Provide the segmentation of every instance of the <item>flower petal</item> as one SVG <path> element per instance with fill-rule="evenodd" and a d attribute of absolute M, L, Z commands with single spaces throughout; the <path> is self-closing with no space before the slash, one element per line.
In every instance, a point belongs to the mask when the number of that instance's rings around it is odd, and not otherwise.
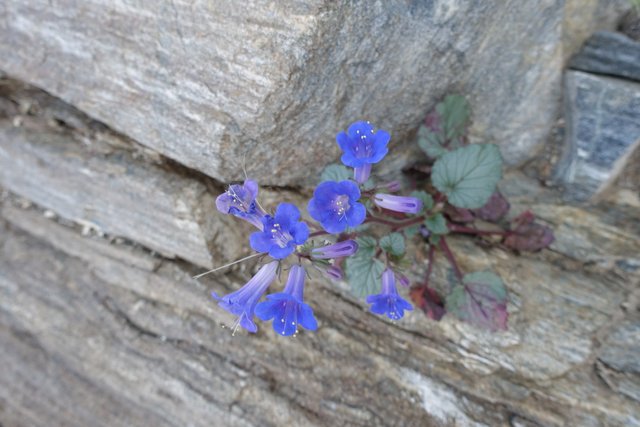
<path fill-rule="evenodd" d="M 353 150 L 353 144 L 351 140 L 345 132 L 341 132 L 336 135 L 336 140 L 341 150 L 346 153 L 347 152 L 352 152 Z"/>
<path fill-rule="evenodd" d="M 317 321 L 314 316 L 312 308 L 308 304 L 302 303 L 299 309 L 298 323 L 303 327 L 308 330 L 315 331 L 318 327 Z"/>
<path fill-rule="evenodd" d="M 290 255 L 295 250 L 294 246 L 289 246 L 281 247 L 276 244 L 272 244 L 268 251 L 269 255 L 275 259 L 283 259 Z"/>
<path fill-rule="evenodd" d="M 352 205 L 350 210 L 346 213 L 347 224 L 351 227 L 355 227 L 363 223 L 366 217 L 366 209 L 364 205 L 357 202 Z"/>
<path fill-rule="evenodd" d="M 390 135 L 386 131 L 382 130 L 378 130 L 373 137 L 373 154 L 370 159 L 370 163 L 377 163 L 385 157 L 388 152 L 387 145 L 390 139 Z"/>
<path fill-rule="evenodd" d="M 245 179 L 243 186 L 246 191 L 251 195 L 251 200 L 255 200 L 258 194 L 258 186 L 257 182 L 249 179 L 247 179 L 246 181 Z"/>
<path fill-rule="evenodd" d="M 268 252 L 273 245 L 272 239 L 269 234 L 259 231 L 261 232 L 255 232 L 250 235 L 250 245 L 255 251 L 260 252 Z"/>
<path fill-rule="evenodd" d="M 305 243 L 309 236 L 309 229 L 306 223 L 302 222 L 298 222 L 293 226 L 291 233 L 294 239 L 295 245 L 300 245 Z"/>
<path fill-rule="evenodd" d="M 359 139 L 363 135 L 367 137 L 373 137 L 373 126 L 365 121 L 357 121 L 350 125 L 347 131 L 349 137 L 354 140 Z"/>
<path fill-rule="evenodd" d="M 256 305 L 255 314 L 260 320 L 267 321 L 277 316 L 279 312 L 279 307 L 282 303 L 281 300 L 268 298 L 272 295 L 267 296 L 268 300 L 261 302 Z"/>
<path fill-rule="evenodd" d="M 290 203 L 280 203 L 277 208 L 275 216 L 276 221 L 282 225 L 284 221 L 285 217 L 289 222 L 291 224 L 299 220 L 300 216 L 299 209 L 294 205 Z"/>

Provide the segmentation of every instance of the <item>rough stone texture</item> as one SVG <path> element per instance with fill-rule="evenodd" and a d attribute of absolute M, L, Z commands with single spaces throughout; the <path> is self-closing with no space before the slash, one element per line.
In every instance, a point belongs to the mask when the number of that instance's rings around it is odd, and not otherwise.
<path fill-rule="evenodd" d="M 245 158 L 248 172 L 265 183 L 280 185 L 312 182 L 314 173 L 339 154 L 333 135 L 356 119 L 366 118 L 391 131 L 396 142 L 415 129 L 426 112 L 445 93 L 457 90 L 470 95 L 475 108 L 474 135 L 500 143 L 506 160 L 512 164 L 528 159 L 531 149 L 544 140 L 556 111 L 561 76 L 563 0 L 547 0 L 532 2 L 494 0 L 480 4 L 463 0 L 439 0 L 427 2 L 292 0 L 277 3 L 261 0 L 240 4 L 178 0 L 127 2 L 95 1 L 78 6 L 75 1 L 9 0 L 3 4 L 4 19 L 0 21 L 0 54 L 3 71 L 53 93 L 115 129 L 173 159 L 223 181 L 242 178 L 242 163 Z"/>
<path fill-rule="evenodd" d="M 214 199 L 203 184 L 142 161 L 136 162 L 129 151 L 113 149 L 92 139 L 89 145 L 76 141 L 70 133 L 41 125 L 41 121 L 25 119 L 20 127 L 14 127 L 8 120 L 0 121 L 0 183 L 6 188 L 45 207 L 66 218 L 103 232 L 133 240 L 170 257 L 177 256 L 196 264 L 207 267 L 212 267 L 212 256 L 218 262 L 240 255 L 242 248 L 234 234 L 222 224 L 213 224 Z"/>
<path fill-rule="evenodd" d="M 640 269 L 623 269 L 614 261 L 640 254 L 640 233 L 613 226 L 601 213 L 544 202 L 547 194 L 539 191 L 533 210 L 558 229 L 554 251 L 518 256 L 498 248 L 482 249 L 469 238 L 450 238 L 450 243 L 465 271 L 492 269 L 502 276 L 511 291 L 509 332 L 494 334 L 480 331 L 448 317 L 436 324 L 415 311 L 400 322 L 390 323 L 367 312 L 365 304 L 349 295 L 346 286 L 312 281 L 305 294 L 319 319 L 320 330 L 287 340 L 275 335 L 265 324 L 256 335 L 232 334 L 220 325 L 233 320 L 208 299 L 209 292 L 236 289 L 250 273 L 244 268 L 226 275 L 193 282 L 191 267 L 154 257 L 140 250 L 85 236 L 44 218 L 38 211 L 18 209 L 6 199 L 1 214 L 8 222 L 0 222 L 0 340 L 3 344 L 0 397 L 0 422 L 4 425 L 150 425 L 210 425 L 213 419 L 225 425 L 334 425 L 591 426 L 639 426 L 638 401 L 623 390 L 601 382 L 593 372 L 604 360 L 619 368 L 635 358 L 626 336 L 632 334 L 627 315 L 637 309 Z M 584 260 L 581 247 L 603 247 L 601 254 Z M 434 273 L 436 282 L 444 285 L 448 269 L 441 263 Z M 506 189 L 526 188 L 531 183 L 505 183 Z M 515 198 L 514 214 L 526 207 Z M 413 273 L 420 274 L 425 265 L 419 261 Z"/>
<path fill-rule="evenodd" d="M 611 31 L 616 30 L 620 20 L 625 14 L 631 10 L 632 6 L 630 0 L 565 0 L 565 6 L 563 28 L 563 48 L 565 61 L 567 60 L 578 51 L 586 40 L 596 31 Z"/>
<path fill-rule="evenodd" d="M 591 37 L 580 52 L 572 58 L 569 64 L 571 68 L 591 73 L 602 74 L 640 81 L 640 42 L 635 41 L 621 33 L 609 32 L 598 32 Z"/>
<path fill-rule="evenodd" d="M 640 316 L 636 315 L 634 319 L 630 319 L 615 327 L 604 340 L 602 350 L 598 358 L 605 365 L 599 370 L 605 381 L 618 391 L 640 402 L 640 360 L 638 356 L 640 353 Z"/>
<path fill-rule="evenodd" d="M 640 84 L 628 81 L 595 75 L 577 71 L 567 71 L 565 78 L 565 109 L 566 131 L 562 158 L 557 166 L 557 179 L 568 188 L 567 197 L 576 200 L 586 200 L 607 188 L 616 178 L 640 143 Z"/>

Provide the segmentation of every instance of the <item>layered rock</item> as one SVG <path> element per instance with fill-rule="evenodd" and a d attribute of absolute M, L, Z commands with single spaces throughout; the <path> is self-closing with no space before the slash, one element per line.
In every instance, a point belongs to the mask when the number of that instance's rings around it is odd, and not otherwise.
<path fill-rule="evenodd" d="M 9 1 L 4 6 L 5 19 L 0 22 L 0 53 L 3 71 L 55 94 L 108 125 L 160 153 L 222 181 L 241 178 L 243 162 L 251 175 L 265 183 L 280 185 L 310 183 L 313 173 L 338 155 L 334 134 L 355 120 L 365 118 L 390 131 L 397 142 L 416 128 L 426 112 L 443 95 L 455 90 L 470 94 L 475 111 L 474 135 L 500 144 L 507 161 L 512 164 L 528 159 L 531 149 L 544 140 L 556 111 L 562 61 L 562 27 L 564 2 L 555 0 L 523 3 L 515 0 L 485 2 L 481 6 L 464 0 L 404 3 L 290 0 L 276 3 L 258 0 L 239 6 L 227 2 L 145 1 L 135 3 L 89 2 L 79 9 L 74 1 L 66 0 L 53 5 L 45 0 Z"/>
<path fill-rule="evenodd" d="M 498 248 L 483 249 L 467 237 L 448 239 L 464 271 L 492 269 L 500 274 L 511 291 L 509 332 L 494 334 L 480 331 L 449 317 L 437 324 L 416 311 L 395 324 L 369 313 L 363 301 L 350 297 L 346 286 L 311 281 L 305 294 L 319 321 L 319 331 L 284 340 L 264 324 L 257 335 L 230 334 L 231 317 L 211 301 L 208 293 L 235 290 L 251 272 L 241 270 L 196 282 L 190 279 L 193 269 L 125 245 L 86 237 L 33 211 L 18 208 L 8 199 L 3 202 L 0 241 L 0 340 L 3 344 L 0 399 L 3 403 L 0 421 L 11 426 L 28 419 L 31 425 L 210 425 L 213 419 L 227 425 L 389 425 L 453 425 L 638 426 L 633 339 L 636 329 L 638 268 L 639 234 L 613 225 L 599 213 L 546 202 L 543 196 L 532 208 L 557 230 L 554 252 L 518 256 Z M 607 377 L 606 384 L 594 375 L 605 369 L 622 372 L 629 377 Z M 433 279 L 440 285 L 446 284 L 447 268 L 440 262 Z M 582 247 L 608 248 L 594 258 L 583 258 Z M 526 208 L 514 199 L 514 212 Z M 410 251 L 421 257 L 418 247 Z"/>

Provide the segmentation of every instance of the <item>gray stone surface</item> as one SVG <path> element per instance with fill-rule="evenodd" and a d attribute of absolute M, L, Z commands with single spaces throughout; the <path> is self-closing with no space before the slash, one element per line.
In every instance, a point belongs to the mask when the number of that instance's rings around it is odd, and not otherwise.
<path fill-rule="evenodd" d="M 615 31 L 620 23 L 620 19 L 633 7 L 629 0 L 564 0 L 565 4 L 563 28 L 563 56 L 567 61 L 572 56 L 578 52 L 588 38 L 596 31 Z"/>
<path fill-rule="evenodd" d="M 365 303 L 350 296 L 346 286 L 312 280 L 304 293 L 319 319 L 320 329 L 314 333 L 301 332 L 296 339 L 282 339 L 264 324 L 257 335 L 232 334 L 224 327 L 234 320 L 210 300 L 209 291 L 226 292 L 239 287 L 252 271 L 248 266 L 198 282 L 190 281 L 191 267 L 155 257 L 139 249 L 85 236 L 43 217 L 38 211 L 18 209 L 5 199 L 1 212 L 0 229 L 0 340 L 2 344 L 0 379 L 0 423 L 11 426 L 29 419 L 29 425 L 107 426 L 132 425 L 210 425 L 213 419 L 230 426 L 259 425 L 440 425 L 497 426 L 516 420 L 522 425 L 567 426 L 640 426 L 637 405 L 623 390 L 601 382 L 593 373 L 593 362 L 600 357 L 619 367 L 634 359 L 634 344 L 624 337 L 634 337 L 625 320 L 625 310 L 634 307 L 640 271 L 617 270 L 616 265 L 582 260 L 571 243 L 608 247 L 612 258 L 640 252 L 640 237 L 605 224 L 601 215 L 578 208 L 539 202 L 533 207 L 537 214 L 546 213 L 555 229 L 568 222 L 553 252 L 517 256 L 499 248 L 483 249 L 466 237 L 448 239 L 464 271 L 492 269 L 502 276 L 511 293 L 509 331 L 496 334 L 480 331 L 447 317 L 437 324 L 416 311 L 394 324 L 368 313 Z M 434 283 L 444 285 L 448 271 L 444 262 L 434 272 Z M 600 341 L 616 348 L 613 359 L 596 343 Z M 420 248 L 410 249 L 419 259 L 413 274 L 421 275 Z M 516 202 L 514 211 L 525 208 Z"/>
<path fill-rule="evenodd" d="M 586 43 L 582 50 L 572 58 L 569 64 L 571 68 L 587 72 L 620 77 L 637 81 L 640 81 L 640 42 L 633 40 L 622 33 L 601 31 L 594 34 Z"/>
<path fill-rule="evenodd" d="M 211 267 L 214 259 L 218 262 L 241 255 L 242 244 L 231 230 L 242 231 L 241 227 L 229 228 L 219 221 L 228 218 L 215 217 L 214 199 L 203 184 L 144 161 L 134 159 L 133 153 L 123 149 L 114 149 L 96 140 L 89 140 L 84 144 L 77 140 L 68 132 L 47 127 L 39 120 L 31 120 L 23 118 L 22 127 L 14 127 L 8 120 L 0 121 L 0 184 L 11 191 L 50 209 L 61 216 L 102 232 L 131 239 L 170 257 L 176 256 L 205 267 Z"/>
<path fill-rule="evenodd" d="M 585 73 L 580 71 L 567 71 L 565 78 L 565 109 L 566 131 L 562 157 L 557 166 L 557 180 L 567 187 L 567 197 L 577 200 L 586 200 L 604 191 L 624 168 L 627 161 L 640 144 L 640 83 Z"/>
<path fill-rule="evenodd" d="M 598 359 L 604 365 L 599 365 L 599 373 L 610 386 L 619 392 L 628 396 L 636 401 L 640 402 L 640 349 L 640 316 L 635 316 L 635 318 L 626 319 L 607 334 L 602 343 L 602 348 Z"/>
<path fill-rule="evenodd" d="M 473 135 L 500 144 L 506 160 L 512 165 L 527 159 L 532 149 L 544 140 L 556 111 L 561 76 L 563 0 L 469 2 L 464 0 L 419 2 L 289 0 L 282 2 L 255 0 L 241 4 L 220 1 L 198 2 L 175 0 L 127 2 L 95 1 L 78 6 L 75 1 L 9 0 L 3 4 L 4 19 L 0 20 L 0 68 L 17 78 L 46 89 L 126 135 L 187 166 L 223 181 L 241 178 L 243 158 L 250 174 L 264 183 L 280 185 L 315 182 L 315 172 L 339 156 L 334 134 L 355 120 L 365 118 L 393 133 L 395 145 L 416 128 L 424 115 L 444 93 L 458 91 L 470 95 L 476 112 Z"/>

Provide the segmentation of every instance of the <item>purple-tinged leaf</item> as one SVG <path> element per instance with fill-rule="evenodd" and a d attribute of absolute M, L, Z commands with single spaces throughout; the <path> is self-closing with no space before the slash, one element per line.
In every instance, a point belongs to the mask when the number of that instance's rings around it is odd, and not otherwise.
<path fill-rule="evenodd" d="M 425 125 L 431 132 L 438 133 L 442 131 L 441 126 L 441 121 L 440 114 L 434 110 L 428 114 L 425 118 L 424 123 Z"/>
<path fill-rule="evenodd" d="M 475 216 L 471 210 L 462 208 L 457 208 L 451 205 L 445 204 L 444 212 L 448 217 L 451 221 L 459 223 L 466 223 L 471 222 L 475 220 Z"/>
<path fill-rule="evenodd" d="M 529 210 L 522 214 L 513 220 L 512 229 L 511 233 L 507 235 L 503 244 L 510 248 L 521 251 L 537 251 L 548 247 L 555 239 L 552 229 L 544 225 L 536 223 L 534 215 Z"/>
<path fill-rule="evenodd" d="M 430 319 L 438 321 L 443 317 L 446 312 L 442 300 L 435 290 L 423 285 L 424 286 L 415 287 L 410 290 L 410 297 L 416 307 L 419 307 Z"/>
<path fill-rule="evenodd" d="M 500 277 L 490 272 L 476 272 L 468 274 L 463 277 L 463 284 L 456 286 L 446 300 L 446 310 L 462 320 L 475 326 L 493 331 L 507 329 L 508 314 L 507 309 L 507 292 Z"/>
<path fill-rule="evenodd" d="M 506 215 L 510 208 L 510 204 L 499 191 L 495 191 L 484 206 L 478 209 L 473 210 L 473 212 L 477 218 L 491 222 L 497 222 Z"/>

